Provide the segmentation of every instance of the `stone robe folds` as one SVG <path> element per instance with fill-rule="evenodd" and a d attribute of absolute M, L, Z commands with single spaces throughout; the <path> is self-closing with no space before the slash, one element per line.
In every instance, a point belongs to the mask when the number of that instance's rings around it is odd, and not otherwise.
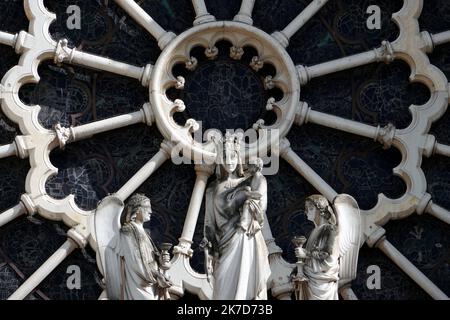
<path fill-rule="evenodd" d="M 207 189 L 206 198 L 205 229 L 205 236 L 213 243 L 214 261 L 214 290 L 213 299 L 220 300 L 262 300 L 267 299 L 267 282 L 270 275 L 270 268 L 268 260 L 268 251 L 261 231 L 259 230 L 253 235 L 247 235 L 249 229 L 245 230 L 240 224 L 242 208 L 235 200 L 237 192 L 236 188 L 227 189 L 216 183 Z M 247 200 L 246 205 L 251 205 L 250 211 L 258 207 L 249 203 L 254 200 Z M 254 226 L 255 219 L 252 219 L 248 227 Z"/>
<path fill-rule="evenodd" d="M 114 237 L 105 252 L 105 279 L 107 287 L 108 298 L 114 300 L 144 300 L 167 299 L 170 283 L 159 270 L 157 259 L 157 250 L 143 227 L 133 222 L 131 222 L 123 226 L 119 234 Z"/>
<path fill-rule="evenodd" d="M 335 237 L 333 249 L 328 258 L 321 260 L 313 258 L 308 259 L 304 267 L 304 275 L 308 278 L 308 282 L 304 283 L 306 287 L 307 297 L 308 300 L 338 300 L 339 261 L 339 254 L 338 243 Z M 306 249 L 310 252 L 315 249 L 317 250 L 324 251 L 329 237 L 327 225 L 322 225 L 313 230 L 307 242 Z"/>

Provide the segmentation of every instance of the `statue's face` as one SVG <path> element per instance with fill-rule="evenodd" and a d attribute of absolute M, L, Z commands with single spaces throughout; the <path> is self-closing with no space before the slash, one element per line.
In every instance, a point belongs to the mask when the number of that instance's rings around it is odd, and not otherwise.
<path fill-rule="evenodd" d="M 308 220 L 316 224 L 317 226 L 319 223 L 319 221 L 320 213 L 316 206 L 311 202 L 309 201 L 307 201 L 305 205 L 305 213 L 307 216 Z"/>
<path fill-rule="evenodd" d="M 151 205 L 149 200 L 144 200 L 141 205 L 140 211 L 142 216 L 142 221 L 145 222 L 150 221 L 152 211 L 151 209 Z"/>
<path fill-rule="evenodd" d="M 261 171 L 259 166 L 254 164 L 253 164 L 248 167 L 248 171 L 252 174 L 256 173 L 257 172 Z"/>
<path fill-rule="evenodd" d="M 225 162 L 224 166 L 225 170 L 229 173 L 233 173 L 236 169 L 238 164 L 238 156 L 236 151 L 227 149 L 226 151 L 225 149 Z"/>

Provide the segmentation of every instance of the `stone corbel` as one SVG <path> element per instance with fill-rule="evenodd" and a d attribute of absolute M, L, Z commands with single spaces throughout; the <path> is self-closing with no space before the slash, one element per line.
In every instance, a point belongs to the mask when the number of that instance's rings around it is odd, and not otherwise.
<path fill-rule="evenodd" d="M 383 145 L 383 149 L 388 149 L 391 147 L 395 136 L 396 130 L 395 126 L 391 123 L 389 123 L 384 127 L 382 127 L 378 126 L 377 131 L 376 138 L 375 140 L 379 142 Z"/>
<path fill-rule="evenodd" d="M 275 88 L 275 81 L 274 81 L 272 76 L 269 75 L 265 77 L 264 82 L 264 87 L 266 90 L 270 90 L 274 88 Z"/>
<path fill-rule="evenodd" d="M 385 40 L 383 40 L 380 48 L 374 49 L 377 59 L 378 62 L 383 62 L 387 64 L 392 63 L 395 59 L 395 53 L 392 45 L 389 41 Z"/>
<path fill-rule="evenodd" d="M 264 67 L 264 61 L 259 56 L 255 56 L 251 59 L 250 66 L 253 70 L 257 72 Z"/>
<path fill-rule="evenodd" d="M 186 82 L 184 77 L 180 76 L 177 76 L 175 81 L 174 79 L 174 85 L 175 89 L 179 90 L 183 90 L 185 86 L 185 82 Z"/>
<path fill-rule="evenodd" d="M 19 203 L 15 206 L 1 213 L 0 214 L 0 227 L 12 221 L 21 216 L 26 214 L 30 217 L 34 215 L 36 211 L 36 207 L 30 196 L 26 194 L 23 194 Z"/>
<path fill-rule="evenodd" d="M 197 58 L 196 58 L 192 56 L 187 60 L 186 60 L 185 64 L 185 68 L 190 71 L 194 71 L 198 66 L 198 62 Z"/>
<path fill-rule="evenodd" d="M 68 40 L 66 39 L 62 39 L 58 41 L 57 46 L 55 51 L 54 62 L 56 65 L 61 66 L 63 62 L 73 63 L 72 62 L 76 49 L 74 48 L 72 49 L 68 47 Z"/>
<path fill-rule="evenodd" d="M 244 49 L 241 47 L 233 46 L 231 47 L 230 48 L 230 58 L 234 60 L 241 60 L 241 59 L 244 54 Z"/>
<path fill-rule="evenodd" d="M 213 60 L 217 58 L 219 53 L 219 51 L 217 47 L 215 46 L 211 46 L 207 48 L 206 48 L 204 53 L 206 57 L 210 60 Z"/>
<path fill-rule="evenodd" d="M 59 123 L 54 126 L 54 127 L 56 134 L 56 138 L 58 142 L 60 149 L 64 150 L 66 145 L 72 141 L 74 136 L 72 128 L 68 128 L 64 127 Z"/>

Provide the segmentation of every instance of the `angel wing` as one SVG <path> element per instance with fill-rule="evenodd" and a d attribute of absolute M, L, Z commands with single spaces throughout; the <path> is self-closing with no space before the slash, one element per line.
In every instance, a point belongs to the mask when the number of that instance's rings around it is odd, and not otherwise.
<path fill-rule="evenodd" d="M 342 285 L 355 279 L 356 277 L 358 257 L 361 243 L 361 214 L 357 202 L 352 196 L 345 194 L 340 194 L 335 199 L 333 204 L 337 217 L 337 222 L 339 233 L 339 251 L 340 261 L 339 278 L 340 276 L 339 284 Z"/>
<path fill-rule="evenodd" d="M 95 212 L 94 219 L 94 227 L 97 244 L 97 262 L 102 273 L 105 277 L 105 251 L 109 248 L 111 249 L 112 242 L 115 236 L 119 235 L 121 227 L 120 219 L 124 206 L 124 202 L 114 195 L 111 195 L 104 198 L 99 204 Z"/>
<path fill-rule="evenodd" d="M 205 208 L 204 231 L 204 235 L 213 245 L 213 249 L 217 249 L 215 245 L 216 243 L 215 221 L 214 210 L 213 199 L 215 190 L 217 185 L 217 181 L 214 181 L 207 189 L 205 195 Z"/>

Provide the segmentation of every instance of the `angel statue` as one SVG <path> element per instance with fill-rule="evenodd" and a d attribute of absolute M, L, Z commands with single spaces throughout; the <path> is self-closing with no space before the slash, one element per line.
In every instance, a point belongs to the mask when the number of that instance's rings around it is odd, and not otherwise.
<path fill-rule="evenodd" d="M 315 226 L 303 249 L 303 245 L 306 239 L 298 236 L 294 241 L 297 246 L 295 250 L 296 257 L 300 260 L 297 263 L 297 275 L 293 278 L 296 296 L 300 300 L 338 300 L 338 288 L 356 278 L 358 255 L 361 242 L 361 216 L 356 200 L 349 195 L 341 194 L 334 199 L 332 208 L 326 198 L 321 195 L 314 195 L 307 198 L 305 202 L 305 209 L 308 220 L 312 221 Z"/>
<path fill-rule="evenodd" d="M 172 284 L 165 274 L 166 270 L 170 268 L 170 255 L 167 250 L 171 248 L 165 245 L 165 250 L 160 252 L 144 228 L 143 223 L 149 221 L 152 213 L 150 199 L 141 194 L 133 194 L 125 207 L 120 199 L 113 195 L 107 197 L 99 204 L 94 217 L 95 234 L 98 246 L 97 257 L 99 268 L 104 276 L 107 297 L 111 300 L 163 300 L 170 299 L 168 290 Z"/>
<path fill-rule="evenodd" d="M 217 179 L 207 188 L 204 233 L 204 238 L 201 245 L 205 249 L 206 265 L 208 279 L 213 277 L 213 299 L 224 300 L 260 300 L 267 299 L 267 284 L 270 274 L 270 270 L 267 247 L 261 230 L 267 206 L 267 181 L 261 172 L 263 164 L 260 159 L 254 164 L 248 166 L 248 170 L 244 172 L 240 154 L 240 138 L 235 135 L 227 134 L 219 149 L 224 158 L 216 167 Z"/>

